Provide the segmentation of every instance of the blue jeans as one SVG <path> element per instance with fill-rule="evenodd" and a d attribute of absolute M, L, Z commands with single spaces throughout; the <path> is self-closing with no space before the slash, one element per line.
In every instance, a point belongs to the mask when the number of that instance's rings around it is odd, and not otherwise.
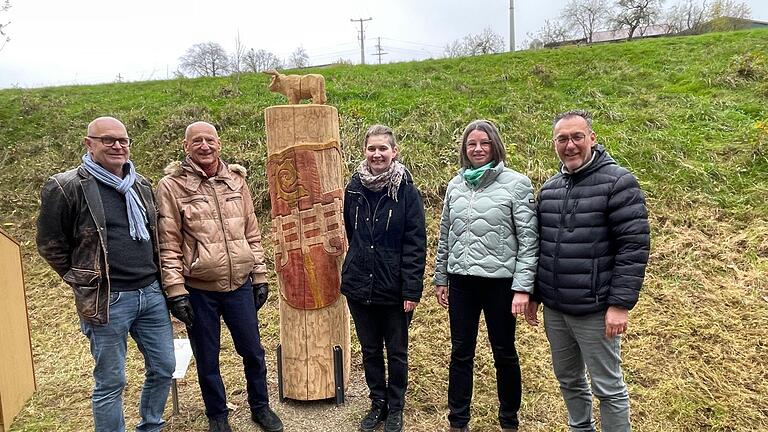
<path fill-rule="evenodd" d="M 244 285 L 234 291 L 224 292 L 212 292 L 187 287 L 195 319 L 192 327 L 187 329 L 196 362 L 198 378 L 207 417 L 213 419 L 227 418 L 228 413 L 225 390 L 221 375 L 219 362 L 221 330 L 221 318 L 225 322 L 231 334 L 235 349 L 243 359 L 249 407 L 254 410 L 268 406 L 265 354 L 261 344 L 257 314 L 254 302 L 252 285 L 249 279 Z"/>
<path fill-rule="evenodd" d="M 142 390 L 139 408 L 141 420 L 135 431 L 145 432 L 162 430 L 164 425 L 162 417 L 170 387 L 175 364 L 172 329 L 168 311 L 159 283 L 155 282 L 136 291 L 114 292 L 110 294 L 109 321 L 108 325 L 93 325 L 81 320 L 81 331 L 88 337 L 95 364 L 93 374 L 95 382 L 92 399 L 95 432 L 125 432 L 125 421 L 123 411 L 123 392 L 126 384 L 125 367 L 128 333 L 134 339 L 145 360 L 145 380 Z"/>
<path fill-rule="evenodd" d="M 593 392 L 600 402 L 601 427 L 603 432 L 627 432 L 631 431 L 630 420 L 630 403 L 627 388 L 622 376 L 619 336 L 609 339 L 605 338 L 605 311 L 581 316 L 568 315 L 544 306 L 544 326 L 550 345 L 554 372 L 558 380 L 568 413 L 569 427 L 571 432 L 595 432 L 595 424 L 592 414 L 592 398 Z M 588 369 L 591 380 L 591 391 L 586 374 Z"/>

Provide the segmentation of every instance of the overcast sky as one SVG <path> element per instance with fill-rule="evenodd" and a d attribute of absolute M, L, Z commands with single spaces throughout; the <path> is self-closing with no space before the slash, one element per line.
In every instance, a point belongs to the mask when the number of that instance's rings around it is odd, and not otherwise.
<path fill-rule="evenodd" d="M 11 9 L 0 17 L 0 23 L 11 20 L 6 29 L 12 39 L 0 52 L 0 88 L 112 82 L 119 78 L 128 81 L 171 78 L 178 65 L 178 59 L 192 44 L 210 41 L 218 42 L 228 51 L 232 51 L 238 31 L 245 47 L 270 51 L 285 59 L 300 45 L 309 53 L 311 65 L 329 63 L 342 58 L 359 64 L 360 56 L 358 37 L 359 25 L 349 20 L 369 17 L 373 20 L 365 22 L 366 63 L 376 63 L 374 54 L 380 36 L 384 62 L 440 57 L 446 44 L 469 33 L 480 33 L 486 26 L 503 36 L 509 46 L 509 0 L 294 0 L 272 1 L 215 0 L 11 0 Z M 516 38 L 518 47 L 548 19 L 556 18 L 567 0 L 515 0 Z M 768 0 L 747 0 L 755 19 L 768 21 Z"/>

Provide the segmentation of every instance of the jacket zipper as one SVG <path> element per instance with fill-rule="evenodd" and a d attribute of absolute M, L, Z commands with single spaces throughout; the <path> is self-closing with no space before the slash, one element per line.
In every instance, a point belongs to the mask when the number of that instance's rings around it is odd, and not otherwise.
<path fill-rule="evenodd" d="M 566 182 L 566 192 L 560 216 L 560 220 L 558 232 L 556 240 L 553 264 L 553 278 L 556 303 L 559 303 L 558 268 L 559 254 L 566 215 L 567 213 L 567 205 L 569 196 L 573 186 L 570 178 Z"/>
<path fill-rule="evenodd" d="M 388 231 L 392 214 L 392 209 L 389 209 L 388 214 L 387 222 L 386 226 L 385 231 Z"/>
<path fill-rule="evenodd" d="M 386 195 L 383 195 L 378 201 L 373 213 L 369 218 L 368 225 L 371 239 L 370 246 L 373 249 L 374 241 L 374 231 L 375 225 L 374 221 L 369 219 L 375 219 L 376 214 L 378 210 L 380 203 L 384 199 Z M 348 191 L 351 193 L 356 194 L 362 197 L 366 204 L 366 208 L 370 210 L 370 204 L 364 194 L 356 191 Z M 370 303 L 372 295 L 373 285 L 373 279 L 371 275 L 370 279 L 368 301 Z M 370 260 L 373 266 L 377 260 L 372 259 Z M 357 228 L 357 209 L 356 212 L 356 223 L 355 228 Z"/>
<path fill-rule="evenodd" d="M 231 289 L 232 285 L 232 273 L 233 275 L 232 259 L 230 255 L 226 232 L 225 231 L 222 215 L 215 185 L 215 180 L 209 179 L 208 181 L 209 185 L 212 189 L 213 194 L 213 198 L 216 206 L 216 210 L 218 214 L 219 225 L 223 236 L 223 242 L 225 247 L 225 251 L 229 265 L 228 284 L 227 292 Z"/>
<path fill-rule="evenodd" d="M 580 201 L 576 200 L 570 212 L 568 227 L 568 232 L 573 232 L 575 228 L 575 218 L 576 210 L 579 202 Z"/>
<path fill-rule="evenodd" d="M 471 220 L 471 214 L 473 209 L 474 199 L 476 191 L 475 189 L 472 189 L 466 218 L 465 223 L 466 228 L 463 234 L 464 240 L 466 241 L 468 237 L 468 233 L 471 232 L 470 222 Z M 467 266 L 467 260 L 469 245 L 465 244 L 463 249 L 463 267 L 466 272 Z"/>

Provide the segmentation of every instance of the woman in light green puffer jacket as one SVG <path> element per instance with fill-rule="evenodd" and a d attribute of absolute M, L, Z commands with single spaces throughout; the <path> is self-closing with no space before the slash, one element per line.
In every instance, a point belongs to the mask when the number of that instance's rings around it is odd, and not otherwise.
<path fill-rule="evenodd" d="M 530 180 L 524 175 L 505 167 L 506 152 L 496 127 L 487 120 L 475 120 L 468 125 L 463 134 L 460 153 L 461 171 L 448 185 L 442 214 L 434 280 L 438 302 L 449 311 L 452 347 L 448 389 L 449 421 L 452 431 L 468 431 L 472 390 L 473 365 L 480 313 L 484 312 L 495 363 L 499 404 L 499 420 L 503 431 L 517 431 L 521 398 L 521 373 L 515 345 L 515 315 L 523 315 L 533 289 L 538 253 L 538 227 L 533 189 Z"/>

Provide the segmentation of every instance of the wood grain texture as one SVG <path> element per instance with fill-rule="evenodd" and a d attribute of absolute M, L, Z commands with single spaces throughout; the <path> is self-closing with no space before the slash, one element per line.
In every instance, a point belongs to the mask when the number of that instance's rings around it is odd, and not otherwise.
<path fill-rule="evenodd" d="M 268 154 L 267 171 L 271 199 L 276 268 L 280 293 L 280 338 L 282 350 L 283 392 L 285 397 L 300 400 L 314 400 L 332 398 L 335 394 L 333 347 L 340 346 L 343 353 L 344 386 L 346 390 L 350 368 L 350 337 L 349 314 L 345 299 L 340 294 L 340 272 L 347 246 L 343 224 L 342 205 L 344 181 L 339 143 L 338 114 L 336 108 L 326 105 L 285 105 L 266 108 L 265 115 Z"/>
<path fill-rule="evenodd" d="M 4 232 L 0 230 L 0 397 L 0 432 L 8 430 L 13 419 L 36 389 L 35 382 L 23 274 L 19 245 Z"/>

